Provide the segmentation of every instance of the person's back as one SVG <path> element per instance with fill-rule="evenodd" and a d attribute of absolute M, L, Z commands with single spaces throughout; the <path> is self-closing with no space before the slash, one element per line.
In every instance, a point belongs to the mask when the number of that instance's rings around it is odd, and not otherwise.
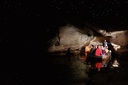
<path fill-rule="evenodd" d="M 92 53 L 94 56 L 97 48 L 97 45 L 96 45 Z"/>
<path fill-rule="evenodd" d="M 91 48 L 90 53 L 92 54 L 94 50 L 95 50 L 93 45 L 91 45 Z"/>
<path fill-rule="evenodd" d="M 92 54 L 95 49 L 93 48 L 91 48 L 90 53 Z"/>

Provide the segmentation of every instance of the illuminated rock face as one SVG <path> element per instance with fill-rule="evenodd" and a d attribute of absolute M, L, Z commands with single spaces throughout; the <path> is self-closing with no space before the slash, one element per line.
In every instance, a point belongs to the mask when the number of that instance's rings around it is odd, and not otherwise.
<path fill-rule="evenodd" d="M 57 41 L 59 41 L 59 45 L 57 46 L 56 47 L 54 42 L 53 42 L 54 44 L 49 48 L 49 52 L 64 51 L 65 51 L 69 48 L 71 48 L 71 50 L 81 49 L 81 47 L 85 44 L 90 42 L 93 38 L 92 37 L 87 35 L 85 31 L 85 33 L 81 30 L 80 30 L 77 28 L 71 25 L 66 25 L 68 26 L 60 27 L 59 32 L 59 39 L 57 40 L 57 38 L 54 38 L 53 41 Z"/>
<path fill-rule="evenodd" d="M 98 32 L 102 34 L 104 36 L 111 36 L 110 41 L 111 42 L 118 45 L 123 46 L 127 46 L 128 45 L 127 41 L 128 43 L 128 31 L 127 30 L 123 31 L 119 31 L 107 32 L 104 30 L 99 30 Z"/>
<path fill-rule="evenodd" d="M 59 32 L 60 40 L 60 44 L 63 45 L 77 45 L 75 44 L 80 45 L 80 47 L 85 43 L 90 41 L 92 39 L 88 36 L 86 35 L 88 34 L 82 34 L 79 29 L 73 26 L 67 26 L 60 28 L 60 34 Z"/>
<path fill-rule="evenodd" d="M 111 43 L 111 44 L 116 51 L 122 47 L 119 45 L 117 45 L 113 43 Z"/>
<path fill-rule="evenodd" d="M 118 45 L 125 46 L 127 46 L 128 44 L 128 31 L 123 31 L 125 32 L 115 34 L 114 37 L 111 38 L 110 41 Z"/>
<path fill-rule="evenodd" d="M 107 37 L 109 41 L 107 42 L 111 42 L 111 44 L 114 48 L 116 51 L 122 47 L 125 46 L 127 46 L 128 45 L 127 41 L 128 43 L 128 31 L 118 31 L 108 32 L 104 30 L 96 29 L 98 28 L 93 29 L 89 28 L 88 29 L 86 28 L 82 30 L 81 29 L 76 27 L 72 25 L 65 25 L 67 26 L 60 27 L 59 30 L 58 35 L 50 41 L 51 45 L 49 48 L 48 52 L 64 52 L 64 51 L 66 52 L 69 47 L 73 52 L 73 50 L 75 51 L 76 49 L 79 50 L 83 47 L 81 46 L 86 46 L 90 44 L 90 42 L 91 40 L 91 44 L 95 45 L 100 44 L 102 45 L 103 42 Z M 90 36 L 92 35 L 96 35 L 97 33 L 101 34 L 99 38 L 99 36 Z"/>

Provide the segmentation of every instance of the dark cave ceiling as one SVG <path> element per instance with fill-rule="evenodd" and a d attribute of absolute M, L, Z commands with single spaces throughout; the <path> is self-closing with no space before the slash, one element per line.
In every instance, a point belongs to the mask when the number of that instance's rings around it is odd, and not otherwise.
<path fill-rule="evenodd" d="M 128 1 L 124 0 L 46 0 L 42 2 L 40 1 L 42 0 L 32 1 L 10 1 L 4 0 L 6 1 L 1 1 L 1 8 L 3 8 L 2 12 L 1 13 L 1 19 L 3 24 L 14 24 L 14 23 L 18 24 L 22 23 L 23 25 L 30 24 L 35 24 L 35 26 L 42 26 L 42 27 L 46 25 L 55 25 L 62 24 L 64 23 L 62 22 L 71 23 L 75 25 L 79 25 L 81 26 L 85 23 L 83 22 L 87 22 L 95 24 L 104 28 L 108 28 L 119 27 L 127 28 L 128 16 L 127 17 L 128 13 Z M 61 21 L 62 23 L 60 23 Z"/>
<path fill-rule="evenodd" d="M 17 1 L 11 1 L 3 0 L 5 1 L 1 1 L 1 12 L 0 16 L 1 16 L 0 20 L 1 26 L 3 29 L 0 29 L 1 32 L 11 32 L 11 37 L 15 37 L 15 35 L 16 35 L 22 38 L 24 36 L 37 39 L 35 36 L 42 37 L 40 38 L 45 38 L 44 34 L 45 35 L 51 36 L 56 35 L 57 32 L 59 27 L 64 26 L 68 25 L 66 24 L 71 24 L 79 27 L 83 29 L 84 27 L 87 23 L 94 26 L 95 27 L 99 27 L 108 31 L 119 30 L 124 30 L 128 28 L 128 6 L 128 1 L 124 0 L 77 0 L 46 0 L 42 2 L 41 0 L 33 1 L 31 0 L 30 2 L 29 0 L 25 1 L 21 0 Z"/>

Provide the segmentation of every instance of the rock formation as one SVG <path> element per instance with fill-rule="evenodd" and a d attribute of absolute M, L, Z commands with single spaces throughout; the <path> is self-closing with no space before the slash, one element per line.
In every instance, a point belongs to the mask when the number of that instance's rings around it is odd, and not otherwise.
<path fill-rule="evenodd" d="M 111 45 L 114 47 L 115 51 L 116 51 L 122 47 L 125 46 L 127 46 L 128 45 L 127 41 L 128 43 L 128 32 L 127 30 L 121 31 L 116 31 L 108 32 L 105 30 L 92 26 L 88 25 L 90 26 L 85 26 L 85 27 L 81 29 L 81 28 L 73 26 L 68 24 L 68 25 L 60 27 L 59 30 L 59 31 L 56 37 L 50 40 L 49 42 L 51 45 L 48 50 L 48 52 L 54 53 L 57 52 L 66 52 L 68 48 L 72 48 L 70 50 L 75 52 L 77 49 L 77 51 L 81 49 L 83 46 L 87 46 L 91 44 L 95 45 L 98 44 L 102 45 L 103 41 L 106 39 L 110 40 L 107 42 L 111 42 Z"/>

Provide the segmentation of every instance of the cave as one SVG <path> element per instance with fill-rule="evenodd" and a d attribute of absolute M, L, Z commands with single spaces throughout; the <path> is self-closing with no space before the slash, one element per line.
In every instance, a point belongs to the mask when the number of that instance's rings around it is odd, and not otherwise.
<path fill-rule="evenodd" d="M 126 66 L 125 66 L 127 62 L 127 55 L 128 49 L 127 51 L 128 45 L 127 43 L 128 39 L 128 30 L 124 29 L 116 29 L 116 27 L 112 29 L 113 28 L 107 29 L 103 28 L 97 25 L 95 25 L 91 23 L 90 24 L 85 22 L 84 25 L 80 26 L 80 25 L 68 23 L 64 25 L 60 26 L 58 26 L 57 31 L 55 36 L 51 38 L 50 39 L 47 43 L 49 45 L 47 48 L 46 52 L 50 57 L 50 62 L 53 62 L 53 70 L 55 64 L 55 71 L 62 73 L 63 74 L 57 74 L 61 77 L 65 77 L 63 78 L 62 79 L 62 84 L 69 84 L 74 85 L 74 84 L 78 85 L 87 84 L 91 85 L 98 84 L 102 84 L 106 83 L 110 85 L 113 84 L 121 85 L 119 84 L 121 83 L 117 84 L 117 79 L 120 82 L 124 83 L 124 81 L 126 81 L 121 78 L 126 78 L 125 75 L 126 74 L 127 74 Z M 91 44 L 95 45 L 100 44 L 102 45 L 104 41 L 105 40 L 106 40 L 112 44 L 109 45 L 109 50 L 113 51 L 112 52 L 111 57 L 112 55 L 112 59 L 109 62 L 107 68 L 103 68 L 99 73 L 95 68 L 92 67 L 92 69 L 86 69 L 92 66 L 91 65 L 89 61 L 89 63 L 87 63 L 85 55 L 85 48 Z M 90 61 L 94 61 L 97 62 L 97 59 L 93 59 Z M 61 72 L 57 70 L 64 70 L 64 69 L 66 70 Z M 59 44 L 56 45 L 57 41 Z M 118 77 L 121 76 L 120 78 Z"/>
<path fill-rule="evenodd" d="M 40 0 L 32 1 L 25 0 L 27 1 L 21 0 L 2 0 L 1 3 L 0 26 L 1 26 L 0 31 L 0 47 L 1 51 L 0 64 L 0 84 L 3 85 L 15 85 L 13 84 L 20 85 L 30 84 L 38 85 L 42 84 L 43 85 L 76 85 L 128 85 L 128 77 L 127 79 L 128 70 L 127 63 L 128 59 L 127 55 L 128 51 L 128 10 L 127 12 L 128 6 L 128 1 L 124 0 L 118 1 L 120 0 L 58 0 Z M 111 53 L 111 59 L 105 64 L 103 68 L 99 69 L 95 68 L 96 67 L 95 63 L 103 61 L 102 58 L 88 58 L 89 53 L 88 53 L 86 48 L 90 49 L 90 45 L 103 45 L 104 39 L 109 43 L 108 48 Z"/>

